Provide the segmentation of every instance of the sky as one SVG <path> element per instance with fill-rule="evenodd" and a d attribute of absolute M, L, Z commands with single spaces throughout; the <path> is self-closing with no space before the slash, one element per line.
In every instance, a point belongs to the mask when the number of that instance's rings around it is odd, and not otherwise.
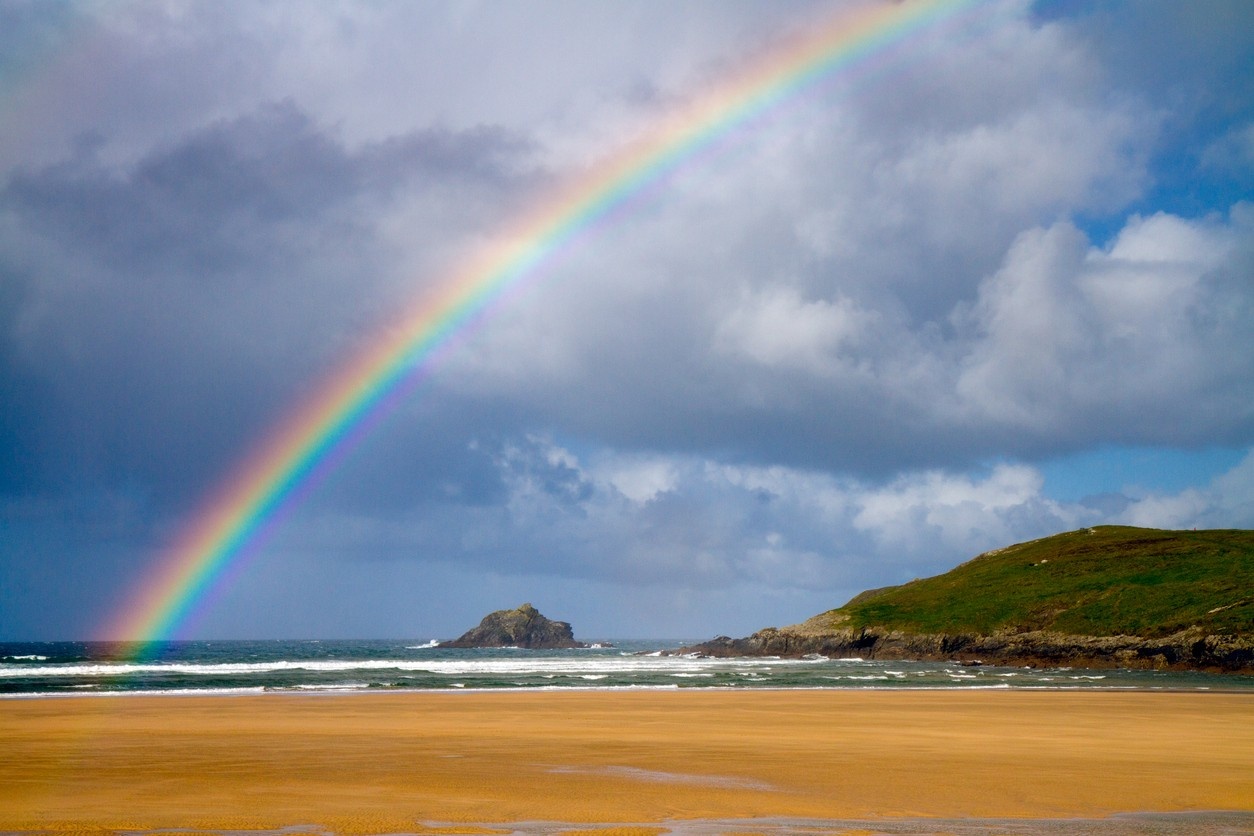
<path fill-rule="evenodd" d="M 1254 5 L 1242 0 L 990 0 L 960 19 L 919 34 L 866 72 L 834 72 L 725 135 L 628 200 L 476 326 L 218 584 L 179 635 L 196 638 L 454 638 L 490 611 L 530 602 L 584 638 L 709 638 L 799 622 L 864 590 L 941 573 L 983 551 L 1084 526 L 1254 528 Z M 75 2 L 0 0 L 0 640 L 101 639 L 220 484 L 344 360 L 371 344 L 397 310 L 432 292 L 531 209 L 791 34 L 876 0 L 639 2 Z"/>

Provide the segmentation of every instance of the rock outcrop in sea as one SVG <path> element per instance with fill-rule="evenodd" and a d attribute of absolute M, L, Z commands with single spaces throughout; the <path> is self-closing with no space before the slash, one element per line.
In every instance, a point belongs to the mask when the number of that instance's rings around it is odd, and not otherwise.
<path fill-rule="evenodd" d="M 439 643 L 440 648 L 488 648 L 515 647 L 529 649 L 551 649 L 584 648 L 589 646 L 574 639 L 571 625 L 566 622 L 549 620 L 528 602 L 515 609 L 496 611 L 484 617 L 480 624 L 455 640 Z"/>

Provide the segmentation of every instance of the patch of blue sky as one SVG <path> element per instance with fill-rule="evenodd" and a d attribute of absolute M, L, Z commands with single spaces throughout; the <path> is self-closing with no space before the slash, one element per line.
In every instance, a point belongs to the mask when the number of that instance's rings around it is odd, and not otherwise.
<path fill-rule="evenodd" d="M 1196 450 L 1110 446 L 1064 456 L 1036 465 L 1044 478 L 1043 492 L 1052 499 L 1062 502 L 1079 502 L 1087 498 L 1111 494 L 1122 494 L 1131 498 L 1148 495 L 1167 495 L 1179 493 L 1191 487 L 1202 487 L 1235 467 L 1249 452 L 1243 448 L 1210 447 Z"/>
<path fill-rule="evenodd" d="M 1127 204 L 1079 213 L 1072 219 L 1098 247 L 1106 245 L 1133 215 L 1149 216 L 1162 211 L 1192 220 L 1216 214 L 1226 216 L 1233 204 L 1254 199 L 1254 40 L 1247 35 L 1254 16 L 1254 4 L 1239 2 L 1176 3 L 1164 2 L 1118 3 L 1107 0 L 1035 0 L 1031 14 L 1038 22 L 1069 27 L 1093 54 L 1100 55 L 1116 97 L 1156 115 L 1147 140 L 1146 178 L 1141 192 Z"/>
<path fill-rule="evenodd" d="M 1195 138 L 1195 147 L 1204 147 L 1203 152 L 1190 152 L 1175 147 L 1158 155 L 1151 165 L 1151 181 L 1138 199 L 1114 212 L 1078 216 L 1073 220 L 1095 246 L 1104 247 L 1121 231 L 1131 216 L 1147 217 L 1161 212 L 1191 219 L 1213 216 L 1227 217 L 1232 207 L 1241 202 L 1254 200 L 1254 150 L 1241 154 L 1244 149 L 1238 147 L 1246 131 L 1254 138 L 1254 120 L 1247 126 L 1236 124 L 1215 125 L 1208 133 Z"/>

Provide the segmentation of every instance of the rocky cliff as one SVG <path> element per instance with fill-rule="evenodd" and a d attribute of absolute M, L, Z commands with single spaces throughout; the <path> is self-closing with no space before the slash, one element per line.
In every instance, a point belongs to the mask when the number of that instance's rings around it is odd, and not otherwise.
<path fill-rule="evenodd" d="M 575 641 L 570 623 L 551 620 L 545 617 L 529 603 L 512 610 L 500 610 L 487 615 L 478 626 L 468 631 L 456 640 L 440 643 L 439 648 L 474 648 L 515 647 L 531 649 L 548 649 L 581 648 L 588 645 Z"/>
<path fill-rule="evenodd" d="M 775 656 L 796 658 L 812 654 L 844 658 L 937 661 L 1039 667 L 1069 666 L 1099 668 L 1200 670 L 1233 673 L 1254 673 L 1254 640 L 1224 635 L 1209 635 L 1194 629 L 1153 640 L 1130 636 L 1084 636 L 1039 631 L 985 635 L 973 634 L 920 634 L 867 628 L 814 633 L 800 626 L 764 629 L 740 640 L 722 636 L 677 652 L 721 657 L 744 656 Z"/>

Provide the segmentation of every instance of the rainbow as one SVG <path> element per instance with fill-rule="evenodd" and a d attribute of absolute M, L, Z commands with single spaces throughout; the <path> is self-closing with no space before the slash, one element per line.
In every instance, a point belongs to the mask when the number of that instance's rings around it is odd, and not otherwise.
<path fill-rule="evenodd" d="M 205 502 L 179 539 L 157 559 L 155 567 L 119 615 L 101 631 L 102 637 L 140 642 L 143 647 L 178 636 L 194 613 L 207 604 L 239 565 L 329 468 L 439 364 L 459 336 L 473 328 L 558 254 L 650 184 L 655 183 L 716 140 L 832 73 L 868 67 L 869 59 L 975 4 L 978 0 L 917 0 L 861 6 L 811 27 L 663 119 L 643 137 L 593 167 L 519 221 L 443 283 L 441 292 L 424 299 L 336 372 L 273 430 Z"/>

